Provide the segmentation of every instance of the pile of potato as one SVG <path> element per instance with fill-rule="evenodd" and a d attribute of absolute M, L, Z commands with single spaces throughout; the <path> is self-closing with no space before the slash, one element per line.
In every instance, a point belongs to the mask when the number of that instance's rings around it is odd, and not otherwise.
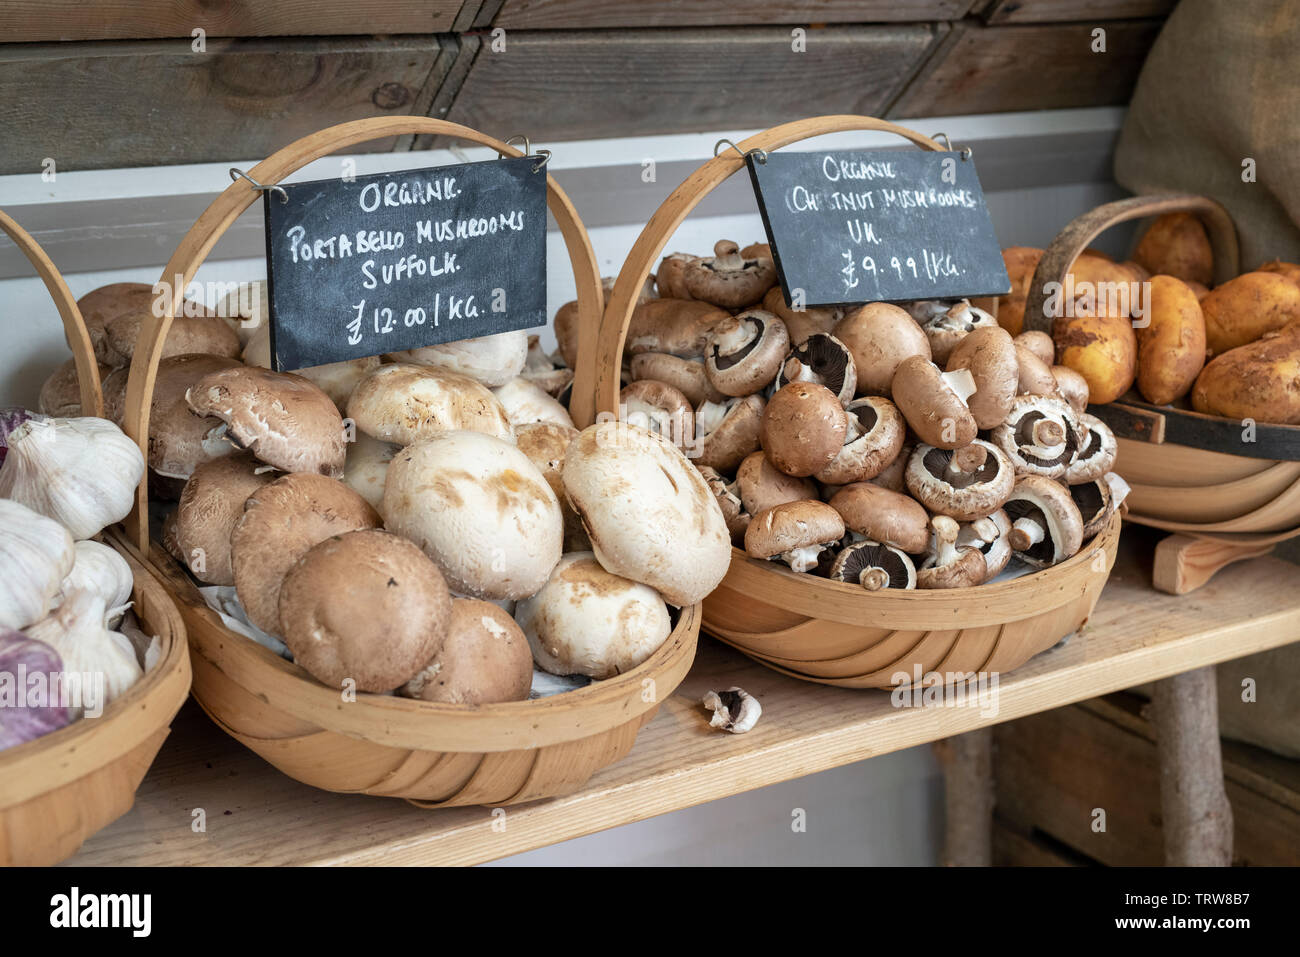
<path fill-rule="evenodd" d="M 1089 384 L 1092 403 L 1115 402 L 1135 387 L 1143 399 L 1155 405 L 1188 405 L 1197 412 L 1263 423 L 1300 425 L 1300 264 L 1274 260 L 1212 288 L 1213 252 L 1206 231 L 1195 215 L 1175 213 L 1158 217 L 1141 238 L 1130 261 L 1116 262 L 1092 249 L 1079 256 L 1070 270 L 1077 289 L 1084 282 L 1143 283 L 1142 316 L 1110 314 L 1104 302 L 1075 303 L 1075 317 L 1057 317 L 1054 328 L 1057 361 L 1081 374 Z M 997 321 L 1015 335 L 1022 329 L 1026 295 L 1042 250 L 1013 246 L 1002 253 L 1013 284 L 1012 293 L 998 301 Z"/>

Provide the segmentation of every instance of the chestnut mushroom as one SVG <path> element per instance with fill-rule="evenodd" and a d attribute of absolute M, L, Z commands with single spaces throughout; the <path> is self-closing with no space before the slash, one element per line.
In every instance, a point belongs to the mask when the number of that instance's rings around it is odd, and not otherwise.
<path fill-rule="evenodd" d="M 762 451 L 757 451 L 746 457 L 738 467 L 736 484 L 745 510 L 751 515 L 780 504 L 817 498 L 817 487 L 811 479 L 791 476 L 776 468 Z"/>
<path fill-rule="evenodd" d="M 802 344 L 793 347 L 775 377 L 774 386 L 777 391 L 792 382 L 811 382 L 825 386 L 834 394 L 842 405 L 847 405 L 855 395 L 857 378 L 852 354 L 843 343 L 832 335 L 817 333 L 809 336 Z"/>
<path fill-rule="evenodd" d="M 933 300 L 914 302 L 909 312 L 920 325 L 930 345 L 932 361 L 940 365 L 947 363 L 952 350 L 969 334 L 978 329 L 1000 328 L 992 315 L 971 305 L 969 300 L 963 299 L 956 302 Z"/>
<path fill-rule="evenodd" d="M 1052 365 L 1050 370 L 1056 382 L 1058 392 L 1070 405 L 1075 412 L 1080 415 L 1084 413 L 1089 402 L 1089 387 L 1087 381 L 1080 373 L 1066 366 Z"/>
<path fill-rule="evenodd" d="M 633 381 L 653 380 L 665 383 L 679 390 L 694 407 L 706 401 L 721 402 L 725 397 L 709 380 L 704 360 L 699 358 L 684 358 L 665 353 L 638 353 L 630 358 L 629 367 Z"/>
<path fill-rule="evenodd" d="M 845 486 L 832 496 L 829 503 L 841 516 L 847 529 L 877 543 L 894 546 L 912 554 L 922 554 L 929 543 L 929 517 L 924 507 L 911 497 L 867 483 L 855 483 Z"/>
<path fill-rule="evenodd" d="M 1018 480 L 1010 497 L 1003 506 L 1013 525 L 1007 539 L 1017 556 L 1029 565 L 1040 568 L 1056 564 L 1076 554 L 1082 546 L 1083 532 L 1083 517 L 1065 485 L 1042 475 L 1025 475 Z"/>
<path fill-rule="evenodd" d="M 789 338 L 784 323 L 771 313 L 758 309 L 751 309 L 717 323 L 709 334 L 705 356 L 705 367 L 708 379 L 716 390 L 728 396 L 747 396 L 761 391 L 778 375 L 789 347 Z"/>
<path fill-rule="evenodd" d="M 921 356 L 913 356 L 900 363 L 892 384 L 893 399 L 912 429 L 925 444 L 953 450 L 969 445 L 976 437 L 979 428 L 966 400 L 976 391 L 974 376 L 968 368 L 944 373 L 934 363 Z"/>
<path fill-rule="evenodd" d="M 630 321 L 625 343 L 625 352 L 632 356 L 645 352 L 665 353 L 685 358 L 702 357 L 713 326 L 730 317 L 726 311 L 708 303 L 677 299 L 650 299 L 636 306 Z"/>
<path fill-rule="evenodd" d="M 763 309 L 775 315 L 785 324 L 791 344 L 800 345 L 813 333 L 831 334 L 837 321 L 842 317 L 842 312 L 839 308 L 815 307 L 798 310 L 786 305 L 783 292 L 779 285 L 775 285 L 764 297 L 762 304 Z"/>
<path fill-rule="evenodd" d="M 1015 471 L 1012 462 L 1000 449 L 985 440 L 977 440 L 969 446 L 952 451 L 921 444 L 914 450 L 907 465 L 905 479 L 908 490 L 918 501 L 932 512 L 947 515 L 959 521 L 972 521 L 986 515 L 1002 506 L 1014 487 Z"/>
<path fill-rule="evenodd" d="M 1063 399 L 1023 394 L 1014 400 L 1005 422 L 991 431 L 991 441 L 1010 458 L 1018 475 L 1041 475 L 1055 480 L 1064 477 L 1079 448 L 1079 424 L 1072 409 Z"/>
<path fill-rule="evenodd" d="M 778 559 L 788 565 L 796 572 L 807 572 L 817 567 L 819 554 L 828 547 L 838 542 L 845 534 L 845 526 L 838 512 L 827 504 L 814 500 L 787 502 L 754 515 L 745 533 L 745 550 L 752 557 L 763 559 Z"/>
<path fill-rule="evenodd" d="M 814 475 L 831 463 L 841 450 L 847 427 L 846 415 L 838 398 L 825 386 L 804 382 L 793 382 L 778 391 L 768 403 L 763 414 L 760 433 L 761 444 L 768 458 L 775 467 L 789 475 L 803 477 Z"/>
<path fill-rule="evenodd" d="M 685 267 L 701 258 L 692 254 L 675 252 L 669 254 L 662 259 L 654 276 L 655 284 L 659 297 L 663 298 L 692 299 L 684 280 Z"/>
<path fill-rule="evenodd" d="M 984 556 L 986 568 L 985 582 L 993 579 L 1003 571 L 1009 562 L 1012 552 L 1007 537 L 1011 528 L 1010 520 L 1005 511 L 999 509 L 989 515 L 961 525 L 956 544 L 960 547 L 966 546 L 978 548 Z"/>
<path fill-rule="evenodd" d="M 695 432 L 695 422 L 694 411 L 690 403 L 680 391 L 669 385 L 653 380 L 638 380 L 625 387 L 620 394 L 620 403 L 625 409 L 623 419 L 630 424 L 645 428 L 668 439 L 680 448 Z"/>
<path fill-rule="evenodd" d="M 1117 507 L 1113 487 L 1104 476 L 1093 480 L 1069 486 L 1069 494 L 1079 509 L 1083 525 L 1082 536 L 1084 540 L 1091 539 L 1104 528 Z"/>
<path fill-rule="evenodd" d="M 915 589 L 917 582 L 917 573 L 911 558 L 903 551 L 896 547 L 868 539 L 848 546 L 840 551 L 830 569 L 829 576 L 832 580 L 859 585 L 870 592 L 890 588 L 903 589 Z"/>
<path fill-rule="evenodd" d="M 714 245 L 714 257 L 697 259 L 685 264 L 682 270 L 682 280 L 690 297 L 728 309 L 745 309 L 760 302 L 767 291 L 776 281 L 775 265 L 770 257 L 744 259 L 736 242 L 722 240 Z"/>
<path fill-rule="evenodd" d="M 743 543 L 744 534 L 752 517 L 744 508 L 735 483 L 728 483 L 725 478 L 714 469 L 707 466 L 699 466 L 699 472 L 703 476 L 721 509 L 734 545 Z"/>
<path fill-rule="evenodd" d="M 960 527 L 957 521 L 947 515 L 935 515 L 931 522 L 933 533 L 933 545 L 930 554 L 917 573 L 917 587 L 925 589 L 940 589 L 966 587 L 983 583 L 987 577 L 987 568 L 982 552 L 976 547 L 957 545 Z"/>
<path fill-rule="evenodd" d="M 1068 484 L 1075 485 L 1100 479 L 1114 467 L 1117 454 L 1117 441 L 1112 431 L 1106 423 L 1094 416 L 1084 413 L 1077 418 L 1084 433 L 1080 446 L 1065 472 L 1065 479 Z"/>
<path fill-rule="evenodd" d="M 815 475 L 817 481 L 827 485 L 845 485 L 874 478 L 897 458 L 903 444 L 906 428 L 902 415 L 893 403 L 883 397 L 870 396 L 850 402 L 845 409 L 846 429 L 843 445 L 833 460 Z"/>
<path fill-rule="evenodd" d="M 857 377 L 857 394 L 888 395 L 896 371 L 904 359 L 915 356 L 931 359 L 929 341 L 919 326 L 905 310 L 893 304 L 879 302 L 866 304 L 850 312 L 835 325 L 834 334 L 851 352 Z"/>
<path fill-rule="evenodd" d="M 997 325 L 977 329 L 962 339 L 950 352 L 946 368 L 949 373 L 964 369 L 970 370 L 976 390 L 967 400 L 970 412 L 979 429 L 992 429 L 1003 422 L 1018 391 L 1019 373 L 1016 350 L 1011 335 Z"/>
<path fill-rule="evenodd" d="M 695 461 L 698 466 L 705 466 L 729 473 L 734 471 L 744 458 L 758 449 L 763 412 L 766 404 L 761 395 L 751 395 L 744 398 L 732 398 L 722 403 L 704 402 L 695 412 Z"/>
<path fill-rule="evenodd" d="M 1018 385 L 1017 392 L 1022 395 L 1032 395 L 1059 398 L 1060 394 L 1056 377 L 1052 372 L 1051 366 L 1041 360 L 1038 355 L 1021 345 L 1016 345 L 1016 355 L 1018 370 Z"/>
<path fill-rule="evenodd" d="M 1045 364 L 1049 366 L 1053 365 L 1055 361 L 1055 346 L 1051 335 L 1045 332 L 1037 330 L 1027 330 L 1022 332 L 1014 337 L 1013 341 L 1016 346 L 1024 349 L 1037 357 Z"/>

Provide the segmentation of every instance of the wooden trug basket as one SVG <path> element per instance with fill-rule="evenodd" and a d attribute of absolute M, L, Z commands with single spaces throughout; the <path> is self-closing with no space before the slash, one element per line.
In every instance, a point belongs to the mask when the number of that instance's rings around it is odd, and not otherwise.
<path fill-rule="evenodd" d="M 352 702 L 248 638 L 228 630 L 205 602 L 184 570 L 162 548 L 149 548 L 148 500 L 142 486 L 129 531 L 180 605 L 193 652 L 193 695 L 215 724 L 292 778 L 325 790 L 405 798 L 421 806 L 510 805 L 570 793 L 580 788 L 593 773 L 625 756 L 639 731 L 683 679 L 693 661 L 700 623 L 700 606 L 684 607 L 668 640 L 649 660 L 623 675 L 549 698 L 478 706 L 448 705 L 390 696 L 361 694 Z M 164 281 L 182 276 L 164 316 L 145 319 L 134 356 L 127 388 L 126 431 L 144 446 L 148 432 L 149 401 L 165 337 L 183 292 L 220 236 L 260 195 L 246 180 L 233 183 L 207 208 L 181 242 L 163 274 Z M 259 183 L 272 186 L 316 159 L 366 141 L 404 134 L 429 134 L 476 142 L 509 156 L 523 155 L 518 149 L 472 129 L 428 117 L 364 119 L 327 128 L 284 147 L 248 172 Z M 599 271 L 586 231 L 566 195 L 548 175 L 548 206 L 565 240 L 576 278 L 580 334 L 575 393 L 586 383 L 603 301 Z M 577 413 L 574 421 L 584 426 L 592 416 Z"/>
<path fill-rule="evenodd" d="M 720 587 L 703 602 L 703 629 L 771 668 L 807 680 L 853 688 L 885 688 L 907 683 L 918 669 L 923 676 L 1009 671 L 1079 629 L 1091 613 L 1116 558 L 1120 521 L 1118 516 L 1071 560 L 1013 581 L 962 589 L 866 592 L 859 587 L 785 570 L 733 548 L 730 570 Z M 757 134 L 705 163 L 668 197 L 643 229 L 618 277 L 602 321 L 596 357 L 596 407 L 609 414 L 617 411 L 622 350 L 638 293 L 681 223 L 709 192 L 746 165 L 742 154 L 754 149 L 775 150 L 812 137 L 838 132 L 875 130 L 894 133 L 923 149 L 942 151 L 944 146 L 914 131 L 876 118 L 835 114 L 788 123 Z"/>
<path fill-rule="evenodd" d="M 40 738 L 0 752 L 0 866 L 50 866 L 74 854 L 86 839 L 130 810 L 139 785 L 170 730 L 170 722 L 188 695 L 191 677 L 184 626 L 175 604 L 129 544 L 111 530 L 104 539 L 125 558 L 133 574 L 132 606 L 144 631 L 161 639 L 161 658 L 128 692 L 112 702 L 99 718 L 84 718 Z M 102 398 L 92 346 L 79 310 L 60 274 L 32 237 L 1 211 L 0 225 L 36 267 L 58 307 L 76 361 L 83 413 L 102 416 Z"/>
<path fill-rule="evenodd" d="M 1243 422 L 1176 407 L 1151 405 L 1134 390 L 1115 402 L 1089 408 L 1090 412 L 1107 422 L 1116 433 L 1119 449 L 1116 469 L 1133 488 L 1126 504 L 1128 521 L 1176 533 L 1157 546 L 1154 587 L 1176 595 L 1195 589 L 1230 562 L 1269 553 L 1275 543 L 1300 535 L 1300 426 L 1257 424 L 1253 442 L 1243 442 Z M 1075 258 L 1100 234 L 1117 223 L 1175 212 L 1195 213 L 1205 227 L 1213 249 L 1216 285 L 1238 275 L 1239 257 L 1236 230 L 1226 209 L 1213 200 L 1190 193 L 1133 197 L 1103 205 L 1071 221 L 1044 252 L 1031 283 L 1025 311 L 1025 328 L 1052 333 L 1053 320 L 1045 311 L 1047 283 L 1063 281 Z"/>

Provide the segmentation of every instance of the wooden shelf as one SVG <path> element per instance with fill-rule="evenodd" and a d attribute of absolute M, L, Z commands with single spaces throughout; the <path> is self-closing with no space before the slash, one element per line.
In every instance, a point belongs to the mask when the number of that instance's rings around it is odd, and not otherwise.
<path fill-rule="evenodd" d="M 1151 589 L 1151 538 L 1129 526 L 1119 561 L 1090 624 L 1080 633 L 1000 681 L 996 715 L 971 707 L 895 708 L 887 692 L 849 691 L 799 682 L 768 671 L 712 640 L 703 638 L 693 672 L 641 734 L 630 757 L 596 775 L 579 794 L 496 812 L 484 807 L 424 811 L 395 800 L 321 792 L 285 777 L 216 729 L 191 703 L 182 710 L 130 813 L 88 841 L 71 865 L 139 865 L 470 864 L 488 861 L 1042 711 L 1300 639 L 1300 568 L 1275 559 L 1259 558 L 1228 568 L 1196 593 L 1176 598 Z M 755 729 L 742 737 L 711 731 L 699 700 L 707 689 L 738 685 L 760 698 L 765 713 Z M 204 810 L 207 830 L 196 833 L 192 826 L 196 807 Z"/>

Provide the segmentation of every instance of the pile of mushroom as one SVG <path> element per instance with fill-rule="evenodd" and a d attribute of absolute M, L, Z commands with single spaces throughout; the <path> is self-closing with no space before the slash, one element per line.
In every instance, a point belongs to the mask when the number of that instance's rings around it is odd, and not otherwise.
<path fill-rule="evenodd" d="M 513 332 L 289 372 L 271 371 L 264 284 L 256 283 L 212 314 L 200 308 L 172 325 L 152 396 L 148 462 L 154 497 L 178 502 L 163 526 L 162 542 L 199 582 L 211 604 L 330 687 L 468 705 L 529 698 L 537 669 L 573 679 L 557 684 L 566 689 L 635 669 L 669 639 L 676 607 L 697 603 L 720 582 L 730 561 L 731 534 L 709 485 L 680 450 L 648 428 L 595 426 L 579 433 L 562 401 L 573 377 L 563 349 L 576 341 L 572 309 L 558 333 L 561 353 L 547 357 L 535 337 Z M 82 299 L 104 368 L 107 414 L 121 423 L 132 336 L 153 300 L 148 286 L 99 289 Z M 76 374 L 63 368 L 44 390 L 60 409 L 76 405 Z"/>
<path fill-rule="evenodd" d="M 1087 383 L 1069 369 L 1055 365 L 1052 338 L 1032 331 L 1013 337 L 987 312 L 964 300 L 865 304 L 855 308 L 792 310 L 784 302 L 768 247 L 721 241 L 710 258 L 674 253 L 664 258 L 657 275 L 660 298 L 645 300 L 634 310 L 626 346 L 628 382 L 622 394 L 624 414 L 670 436 L 685 426 L 688 452 L 716 497 L 735 545 L 753 557 L 870 590 L 975 586 L 999 576 L 1014 558 L 1033 569 L 1063 562 L 1106 525 L 1127 491 L 1113 471 L 1117 444 L 1107 425 L 1087 414 Z"/>

